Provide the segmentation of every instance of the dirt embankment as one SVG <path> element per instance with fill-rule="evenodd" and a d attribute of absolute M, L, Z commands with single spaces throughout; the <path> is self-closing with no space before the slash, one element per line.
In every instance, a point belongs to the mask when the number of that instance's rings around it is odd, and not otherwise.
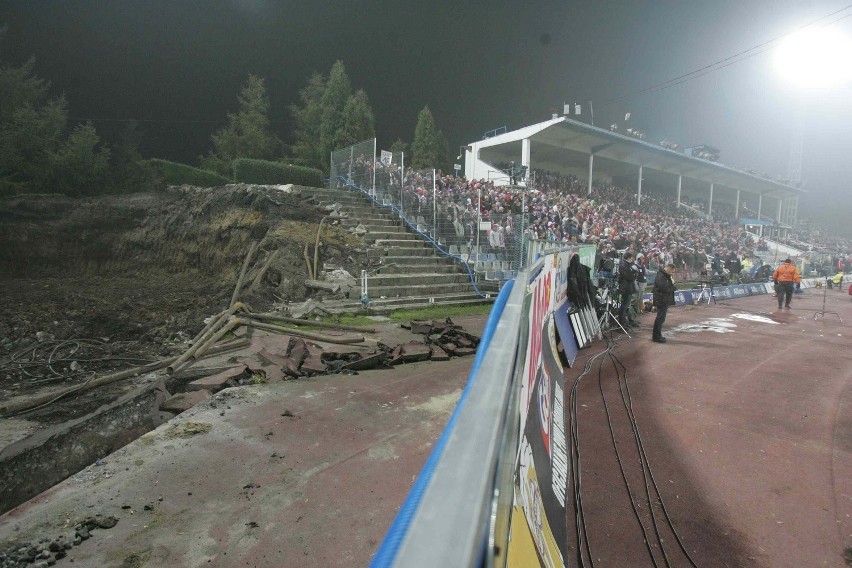
<path fill-rule="evenodd" d="M 203 325 L 203 319 L 227 307 L 239 270 L 252 241 L 260 243 L 246 282 L 250 282 L 273 251 L 280 251 L 260 285 L 242 297 L 256 309 L 266 308 L 275 301 L 303 301 L 310 293 L 303 284 L 307 276 L 304 248 L 308 243 L 312 255 L 319 221 L 326 212 L 298 194 L 269 187 L 236 185 L 209 189 L 181 187 L 158 192 L 77 200 L 50 195 L 16 197 L 0 200 L 0 316 L 0 397 L 16 396 L 44 386 L 63 386 L 97 372 L 130 367 L 134 361 L 123 361 L 106 357 L 152 358 L 171 352 L 171 345 L 193 336 Z M 324 228 L 319 262 L 331 262 L 357 274 L 362 242 L 340 227 Z"/>

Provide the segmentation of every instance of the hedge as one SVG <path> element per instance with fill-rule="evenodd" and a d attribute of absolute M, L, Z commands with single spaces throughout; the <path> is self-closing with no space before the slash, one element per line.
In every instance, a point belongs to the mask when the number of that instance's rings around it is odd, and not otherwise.
<path fill-rule="evenodd" d="M 191 185 L 201 187 L 209 187 L 225 185 L 231 183 L 230 180 L 214 172 L 197 168 L 183 164 L 160 159 L 143 160 L 143 164 L 147 165 L 153 168 L 159 181 L 166 185 Z"/>
<path fill-rule="evenodd" d="M 234 177 L 236 183 L 269 184 L 292 184 L 313 187 L 321 187 L 322 173 L 317 169 L 300 166 L 290 165 L 278 162 L 254 159 L 240 158 L 233 161 Z"/>

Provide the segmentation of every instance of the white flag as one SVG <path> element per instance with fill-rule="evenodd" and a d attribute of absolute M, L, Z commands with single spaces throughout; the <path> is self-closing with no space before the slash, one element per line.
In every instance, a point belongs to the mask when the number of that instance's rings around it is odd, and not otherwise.
<path fill-rule="evenodd" d="M 624 120 L 627 121 L 630 119 L 631 113 L 629 112 L 628 111 L 625 115 L 625 116 Z"/>
<path fill-rule="evenodd" d="M 575 111 L 575 115 L 577 116 L 581 115 L 582 110 L 580 104 L 575 104 L 574 107 Z"/>
<path fill-rule="evenodd" d="M 570 109 L 571 105 L 569 104 L 564 104 L 563 107 L 563 114 L 566 115 L 570 115 Z"/>
<path fill-rule="evenodd" d="M 380 160 L 383 165 L 388 166 L 392 164 L 392 159 L 393 155 L 391 151 L 381 150 L 381 155 Z"/>

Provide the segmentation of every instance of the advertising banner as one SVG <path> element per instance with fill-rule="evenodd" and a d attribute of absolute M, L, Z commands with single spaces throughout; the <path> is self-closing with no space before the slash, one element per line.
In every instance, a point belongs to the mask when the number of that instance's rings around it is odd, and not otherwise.
<path fill-rule="evenodd" d="M 509 557 L 517 557 L 517 552 L 513 554 L 513 546 L 520 550 L 522 540 L 532 540 L 539 559 L 534 561 L 550 568 L 564 568 L 567 555 L 566 509 L 568 462 L 564 412 L 564 374 L 557 347 L 557 328 L 565 327 L 569 304 L 567 300 L 567 270 L 571 256 L 579 252 L 576 247 L 566 251 L 545 255 L 541 269 L 527 285 L 525 303 L 527 322 L 527 346 L 521 380 L 520 413 L 520 449 L 515 478 L 515 516 L 509 546 Z M 574 340 L 573 336 L 560 331 L 559 335 L 564 344 Z"/>

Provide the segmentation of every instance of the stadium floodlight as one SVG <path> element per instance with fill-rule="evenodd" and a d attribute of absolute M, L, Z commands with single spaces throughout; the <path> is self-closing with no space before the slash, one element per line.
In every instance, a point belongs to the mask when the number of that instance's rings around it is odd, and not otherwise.
<path fill-rule="evenodd" d="M 825 88 L 852 83 L 852 38 L 829 26 L 817 29 L 806 29 L 791 35 L 777 49 L 775 55 L 775 63 L 780 75 L 792 83 L 805 88 Z"/>

